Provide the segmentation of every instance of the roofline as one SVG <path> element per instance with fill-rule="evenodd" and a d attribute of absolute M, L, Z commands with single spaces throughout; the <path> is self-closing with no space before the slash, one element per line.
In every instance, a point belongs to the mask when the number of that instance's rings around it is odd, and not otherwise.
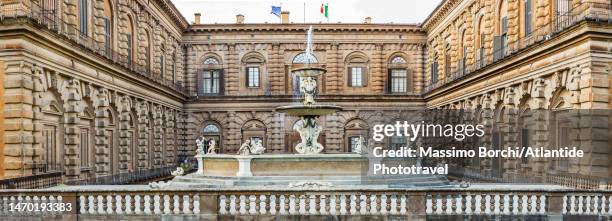
<path fill-rule="evenodd" d="M 363 23 L 288 23 L 284 24 L 274 23 L 249 23 L 245 24 L 227 23 L 217 23 L 213 24 L 191 24 L 184 32 L 217 31 L 242 31 L 246 30 L 255 31 L 306 31 L 311 25 L 315 30 L 322 31 L 348 30 L 351 31 L 406 31 L 421 32 L 422 30 L 420 24 L 399 23 L 371 23 L 367 24 Z"/>
<path fill-rule="evenodd" d="M 170 17 L 173 22 L 181 29 L 184 30 L 188 28 L 189 28 L 189 24 L 185 17 L 182 14 L 176 7 L 172 2 L 171 0 L 154 0 L 158 5 L 162 7 Z"/>

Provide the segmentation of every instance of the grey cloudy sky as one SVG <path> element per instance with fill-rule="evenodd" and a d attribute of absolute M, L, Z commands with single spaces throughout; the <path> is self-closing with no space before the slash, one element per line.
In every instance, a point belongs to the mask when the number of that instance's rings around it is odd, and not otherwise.
<path fill-rule="evenodd" d="M 279 18 L 271 14 L 271 5 L 277 6 L 282 4 L 282 11 L 290 11 L 290 20 L 295 23 L 308 22 L 318 23 L 327 21 L 320 12 L 321 3 L 329 3 L 330 22 L 355 23 L 363 22 L 364 18 L 370 16 L 373 23 L 419 23 L 423 21 L 435 7 L 439 4 L 441 0 L 330 0 L 326 1 L 316 0 L 201 0 L 171 0 L 190 23 L 194 20 L 194 13 L 198 12 L 202 13 L 202 23 L 235 23 L 235 15 L 240 14 L 244 14 L 246 23 L 279 23 Z"/>

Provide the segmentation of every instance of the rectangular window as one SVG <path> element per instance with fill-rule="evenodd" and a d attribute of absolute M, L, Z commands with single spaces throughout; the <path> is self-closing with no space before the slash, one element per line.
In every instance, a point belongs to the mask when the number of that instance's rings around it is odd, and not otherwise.
<path fill-rule="evenodd" d="M 202 87 L 202 93 L 205 94 L 219 94 L 219 82 L 220 84 L 219 71 L 217 70 L 205 70 L 202 75 L 202 80 L 203 84 Z"/>
<path fill-rule="evenodd" d="M 165 71 L 165 58 L 162 54 L 162 56 L 160 56 L 160 72 L 163 80 L 164 77 Z M 162 53 L 163 55 L 163 52 Z"/>
<path fill-rule="evenodd" d="M 90 162 L 89 155 L 89 148 L 90 144 L 89 137 L 90 136 L 89 129 L 85 128 L 82 128 L 80 134 L 80 152 L 81 166 L 82 168 L 86 168 L 90 166 L 89 163 Z"/>
<path fill-rule="evenodd" d="M 522 129 L 521 132 L 521 144 L 522 148 L 526 148 L 530 146 L 530 130 L 528 129 Z M 523 155 L 522 157 L 521 155 L 521 162 L 525 164 L 528 163 L 528 157 L 525 156 L 527 155 Z M 527 151 L 523 152 L 526 153 L 526 152 Z"/>
<path fill-rule="evenodd" d="M 485 36 L 483 32 L 480 36 L 480 40 L 479 57 L 479 67 L 484 67 L 485 65 L 485 60 L 484 62 L 485 56 Z"/>
<path fill-rule="evenodd" d="M 350 70 L 350 86 L 355 87 L 360 87 L 364 86 L 363 77 L 364 68 L 360 67 L 351 67 Z"/>
<path fill-rule="evenodd" d="M 437 83 L 438 79 L 438 62 L 436 61 L 432 63 L 431 70 L 432 68 L 431 73 L 432 73 L 431 82 L 432 85 L 436 83 Z M 434 59 L 437 60 L 437 58 Z"/>
<path fill-rule="evenodd" d="M 525 36 L 527 36 L 531 34 L 532 30 L 532 9 L 532 5 L 531 0 L 525 0 L 525 19 L 524 17 L 525 25 Z"/>
<path fill-rule="evenodd" d="M 407 71 L 404 69 L 393 69 L 391 72 L 391 92 L 394 93 L 403 93 L 407 92 Z"/>
<path fill-rule="evenodd" d="M 176 62 L 177 62 L 175 58 L 173 65 L 172 63 L 172 79 L 173 83 L 176 83 Z"/>
<path fill-rule="evenodd" d="M 445 69 L 445 76 L 450 76 L 451 74 L 451 60 L 450 51 L 449 49 L 445 55 L 445 63 L 444 61 Z"/>
<path fill-rule="evenodd" d="M 88 0 L 80 0 L 79 3 L 79 30 L 81 35 L 83 36 L 87 36 L 88 30 Z"/>
<path fill-rule="evenodd" d="M 111 45 L 111 24 L 109 19 L 107 18 L 103 18 L 104 24 L 104 48 L 106 53 L 108 54 L 110 53 Z"/>
<path fill-rule="evenodd" d="M 57 139 L 57 130 L 56 126 L 49 125 L 45 125 L 43 131 L 44 142 L 43 143 L 43 147 L 42 147 L 45 151 L 44 163 L 45 163 L 47 168 L 59 169 L 58 167 L 59 161 L 57 160 L 58 156 L 57 142 L 56 137 Z"/>
<path fill-rule="evenodd" d="M 564 126 L 558 128 L 557 139 L 558 145 L 557 143 L 557 148 L 571 147 L 570 146 L 570 136 L 569 131 L 570 127 Z M 567 171 L 569 166 L 569 163 L 567 158 L 558 158 L 558 169 L 561 171 Z"/>
<path fill-rule="evenodd" d="M 247 71 L 246 69 L 247 75 L 247 87 L 254 88 L 256 88 L 260 86 L 260 71 L 259 67 L 247 67 Z"/>
<path fill-rule="evenodd" d="M 127 59 L 128 64 L 131 64 L 132 62 L 132 34 L 127 34 Z"/>
<path fill-rule="evenodd" d="M 504 57 L 507 55 L 508 43 L 508 21 L 507 17 L 503 17 L 501 20 L 501 56 Z"/>

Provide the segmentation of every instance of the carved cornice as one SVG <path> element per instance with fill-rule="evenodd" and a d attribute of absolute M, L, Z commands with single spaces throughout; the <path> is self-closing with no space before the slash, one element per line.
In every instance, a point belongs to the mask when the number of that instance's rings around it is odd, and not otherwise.
<path fill-rule="evenodd" d="M 189 24 L 182 14 L 180 12 L 170 0 L 153 0 L 154 3 L 159 6 L 162 11 L 166 13 L 171 19 L 179 28 L 179 29 L 184 30 L 188 28 Z"/>
<path fill-rule="evenodd" d="M 458 5 L 462 0 L 442 0 L 439 5 L 435 8 L 425 20 L 422 24 L 421 26 L 424 31 L 428 31 L 433 27 L 436 25 Z"/>

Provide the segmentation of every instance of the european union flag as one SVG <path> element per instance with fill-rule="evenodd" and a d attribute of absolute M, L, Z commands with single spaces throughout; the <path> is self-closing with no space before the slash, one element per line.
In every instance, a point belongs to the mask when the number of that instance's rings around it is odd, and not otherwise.
<path fill-rule="evenodd" d="M 273 8 L 271 10 L 271 14 L 273 14 L 280 18 L 281 16 L 281 6 L 270 6 Z"/>

